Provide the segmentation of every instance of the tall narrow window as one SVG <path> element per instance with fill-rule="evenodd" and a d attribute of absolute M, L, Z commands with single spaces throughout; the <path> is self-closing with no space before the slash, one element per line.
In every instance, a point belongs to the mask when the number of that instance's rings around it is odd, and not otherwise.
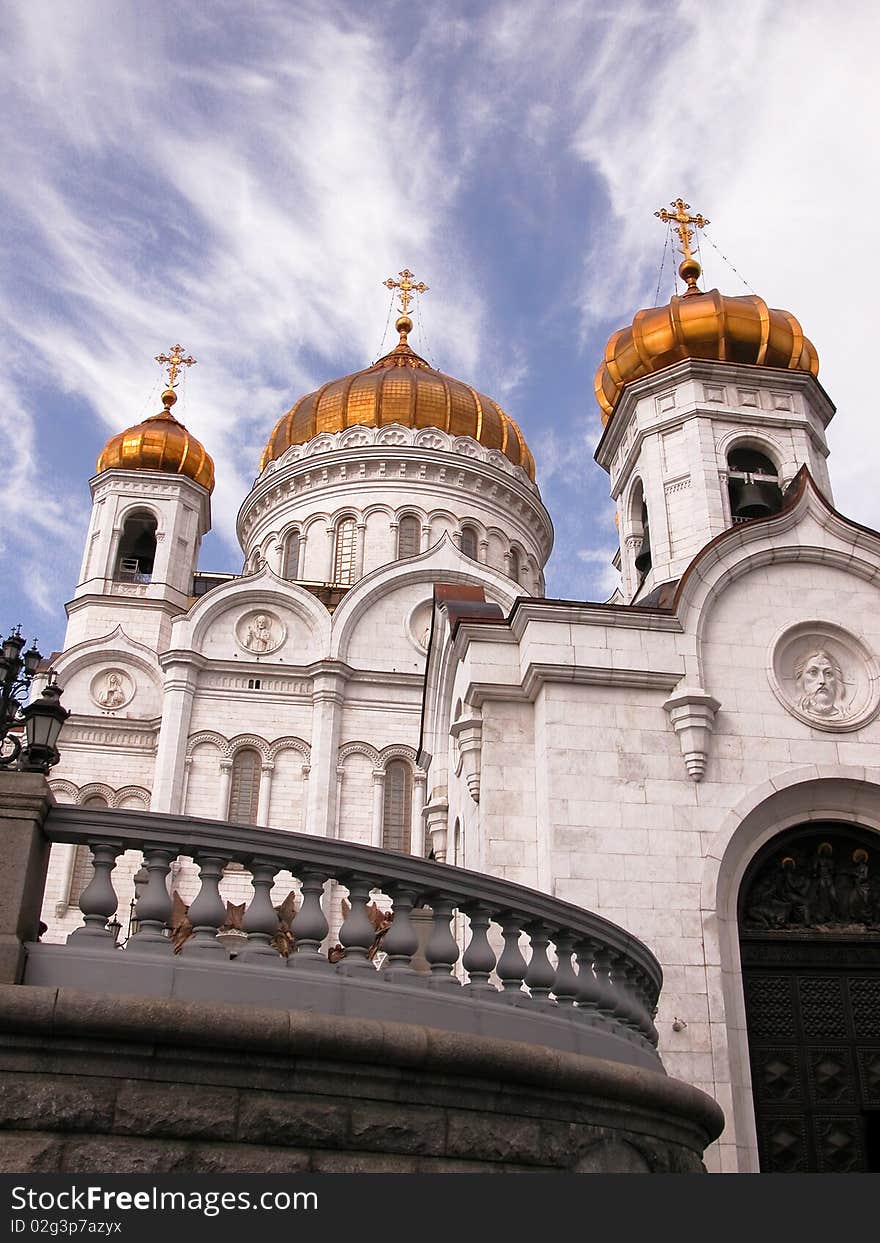
<path fill-rule="evenodd" d="M 256 824 L 259 797 L 261 758 L 258 752 L 250 748 L 243 748 L 236 753 L 232 766 L 229 811 L 230 822 L 242 824 Z"/>
<path fill-rule="evenodd" d="M 519 584 L 521 581 L 521 568 L 519 551 L 515 548 L 511 547 L 509 555 L 509 576 Z"/>
<path fill-rule="evenodd" d="M 419 552 L 420 536 L 420 522 L 418 518 L 412 515 L 408 515 L 401 518 L 398 528 L 397 551 L 398 559 L 407 558 L 415 555 Z"/>
<path fill-rule="evenodd" d="M 351 585 L 355 579 L 356 528 L 354 519 L 348 518 L 341 521 L 337 527 L 335 540 L 333 581 L 337 584 L 344 585 Z"/>
<path fill-rule="evenodd" d="M 477 533 L 474 527 L 468 526 L 462 526 L 461 533 L 461 542 L 460 546 L 463 554 L 475 560 L 477 559 Z"/>
<path fill-rule="evenodd" d="M 383 848 L 408 854 L 411 849 L 412 783 L 412 772 L 406 761 L 394 760 L 387 766 L 385 776 L 383 822 Z"/>
<path fill-rule="evenodd" d="M 126 518 L 120 538 L 114 574 L 115 579 L 122 582 L 149 583 L 152 577 L 157 545 L 156 537 L 157 521 L 153 515 L 147 512 L 136 512 Z"/>
<path fill-rule="evenodd" d="M 282 577 L 288 580 L 297 580 L 299 570 L 300 536 L 298 531 L 291 531 L 287 537 L 284 546 Z"/>

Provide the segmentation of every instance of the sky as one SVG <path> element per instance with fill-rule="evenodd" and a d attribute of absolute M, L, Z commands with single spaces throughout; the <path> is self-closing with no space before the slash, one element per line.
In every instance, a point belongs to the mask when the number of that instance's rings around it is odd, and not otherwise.
<path fill-rule="evenodd" d="M 614 585 L 615 533 L 607 477 L 592 459 L 601 428 L 592 382 L 609 334 L 675 290 L 664 226 L 653 213 L 680 195 L 712 221 L 702 244 L 705 288 L 760 293 L 770 305 L 793 310 L 820 353 L 820 380 L 839 409 L 828 435 L 837 508 L 862 523 L 879 528 L 876 351 L 878 148 L 880 5 L 864 0 L 832 6 L 821 0 L 487 1 L 309 0 L 7 0 L 0 15 L 0 94 L 4 115 L 0 303 L 0 631 L 19 621 L 46 653 L 61 646 L 89 517 L 89 479 L 106 437 L 159 410 L 163 375 L 153 357 L 178 341 L 199 360 L 184 379 L 175 413 L 214 456 L 213 531 L 202 547 L 201 570 L 241 570 L 234 520 L 273 424 L 301 394 L 378 358 L 391 345 L 387 278 L 407 266 L 428 284 L 413 345 L 434 365 L 492 395 L 519 423 L 536 458 L 539 486 L 556 528 L 547 595 L 604 600 Z"/>

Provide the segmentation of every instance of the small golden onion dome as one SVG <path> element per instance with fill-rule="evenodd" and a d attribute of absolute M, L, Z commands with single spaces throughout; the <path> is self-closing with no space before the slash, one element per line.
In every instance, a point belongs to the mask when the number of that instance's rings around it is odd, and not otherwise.
<path fill-rule="evenodd" d="M 805 337 L 797 319 L 786 310 L 770 309 L 759 295 L 724 296 L 717 289 L 702 293 L 694 287 L 682 296 L 673 296 L 668 305 L 641 310 L 635 315 L 632 325 L 613 334 L 606 345 L 605 357 L 596 374 L 595 391 L 605 425 L 609 422 L 625 385 L 690 357 L 803 371 L 818 375 L 818 355 L 812 343 Z"/>
<path fill-rule="evenodd" d="M 135 426 L 110 438 L 98 458 L 96 467 L 97 473 L 112 469 L 149 470 L 184 475 L 202 486 L 210 493 L 214 487 L 214 463 L 204 447 L 169 411 L 178 398 L 170 387 L 162 395 L 164 410 Z"/>
<path fill-rule="evenodd" d="M 260 459 L 260 471 L 294 444 L 304 444 L 317 434 L 338 432 L 353 425 L 379 427 L 395 423 L 411 428 L 437 427 L 454 436 L 470 436 L 486 447 L 499 450 L 535 480 L 534 459 L 517 424 L 491 399 L 466 384 L 435 369 L 413 351 L 406 340 L 413 323 L 405 314 L 396 321 L 401 338 L 395 349 L 364 370 L 336 380 L 301 398 L 275 425 Z"/>

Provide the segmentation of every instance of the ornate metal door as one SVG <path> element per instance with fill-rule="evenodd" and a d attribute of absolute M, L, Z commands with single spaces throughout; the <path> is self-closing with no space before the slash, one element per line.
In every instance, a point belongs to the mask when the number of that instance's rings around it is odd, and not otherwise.
<path fill-rule="evenodd" d="M 880 1171 L 880 857 L 874 837 L 850 826 L 825 824 L 789 832 L 775 840 L 753 861 L 742 886 L 740 905 L 741 948 L 752 1079 L 762 1172 L 841 1172 Z"/>

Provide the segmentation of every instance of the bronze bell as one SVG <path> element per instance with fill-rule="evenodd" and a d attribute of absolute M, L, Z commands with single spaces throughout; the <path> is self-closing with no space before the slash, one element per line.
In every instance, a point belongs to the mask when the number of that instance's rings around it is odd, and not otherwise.
<path fill-rule="evenodd" d="M 764 489 L 760 484 L 749 481 L 737 486 L 734 492 L 732 508 L 733 516 L 737 518 L 747 518 L 751 519 L 765 517 L 773 512 L 773 508 L 768 500 Z"/>
<path fill-rule="evenodd" d="M 635 568 L 640 574 L 645 575 L 650 570 L 652 563 L 651 551 L 648 531 L 646 529 L 644 533 L 642 543 L 638 553 L 635 559 Z"/>

